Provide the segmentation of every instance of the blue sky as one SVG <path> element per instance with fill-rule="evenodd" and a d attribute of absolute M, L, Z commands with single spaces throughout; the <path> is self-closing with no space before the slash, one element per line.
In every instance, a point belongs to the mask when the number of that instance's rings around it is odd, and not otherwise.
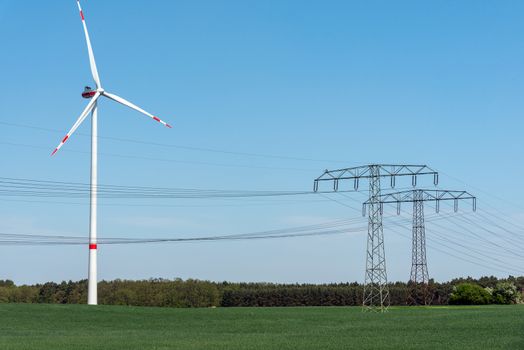
<path fill-rule="evenodd" d="M 479 207 L 524 226 L 523 191 L 519 181 L 522 173 L 522 120 L 524 3 L 516 1 L 361 2 L 345 1 L 82 1 L 104 89 L 126 98 L 174 125 L 169 130 L 134 112 L 107 100 L 100 104 L 100 135 L 183 147 L 173 147 L 100 139 L 100 183 L 165 187 L 255 190 L 311 190 L 313 181 L 323 170 L 378 162 L 427 164 L 442 172 L 441 188 L 469 190 L 479 196 Z M 48 156 L 87 103 L 80 95 L 84 85 L 92 85 L 86 47 L 75 1 L 0 1 L 0 28 L 2 79 L 0 112 L 1 176 L 87 183 L 89 179 L 89 122 L 84 124 L 54 159 Z M 297 282 L 363 281 L 365 232 L 357 234 L 262 241 L 101 247 L 99 278 L 189 277 L 215 280 Z M 140 200 L 100 200 L 100 236 L 148 237 L 228 234 L 305 225 L 360 217 L 359 203 L 366 195 L 355 193 L 352 198 L 328 196 L 357 209 L 346 207 L 323 197 L 153 202 Z M 0 232 L 88 235 L 88 200 L 36 198 L 27 203 L 0 196 Z M 87 247 L 10 247 L 0 246 L 0 277 L 23 283 L 86 278 Z M 428 247 L 429 274 L 439 281 L 463 275 L 508 275 L 503 271 L 490 269 L 447 256 Z M 411 242 L 389 230 L 386 219 L 384 229 L 389 280 L 405 280 L 409 277 Z M 313 159 L 308 161 L 191 150 L 186 147 Z M 409 226 L 398 230 L 409 236 Z M 428 238 L 434 227 L 428 222 Z M 409 208 L 404 214 L 409 225 Z"/>

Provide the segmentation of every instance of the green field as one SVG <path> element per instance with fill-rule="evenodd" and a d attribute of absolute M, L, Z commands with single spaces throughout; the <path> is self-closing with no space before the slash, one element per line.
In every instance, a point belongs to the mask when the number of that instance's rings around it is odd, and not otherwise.
<path fill-rule="evenodd" d="M 108 306 L 5 304 L 0 304 L 0 349 L 378 349 L 524 349 L 524 305 L 510 306 L 399 308 L 391 308 L 387 314 L 364 313 L 357 307 L 263 308 L 180 309 Z"/>

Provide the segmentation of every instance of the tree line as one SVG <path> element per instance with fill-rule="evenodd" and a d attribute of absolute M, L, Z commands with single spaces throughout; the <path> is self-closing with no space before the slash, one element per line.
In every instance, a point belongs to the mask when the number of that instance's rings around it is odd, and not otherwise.
<path fill-rule="evenodd" d="M 259 306 L 269 307 L 284 306 L 357 306 L 362 304 L 363 285 L 356 283 L 303 284 L 247 283 L 214 282 L 191 279 L 186 280 L 178 279 L 173 280 L 155 279 L 133 281 L 116 279 L 112 281 L 101 281 L 98 285 L 99 304 L 112 305 L 153 306 L 164 307 L 236 307 Z M 513 303 L 521 301 L 524 288 L 524 277 L 510 277 L 502 279 L 491 276 L 477 279 L 469 278 L 460 278 L 441 283 L 431 280 L 428 286 L 430 300 L 432 305 L 464 304 Z M 66 304 L 85 304 L 87 300 L 87 280 L 29 285 L 15 285 L 11 280 L 0 280 L 0 303 L 43 303 Z M 406 305 L 409 285 L 403 282 L 389 283 L 389 288 L 391 305 Z"/>

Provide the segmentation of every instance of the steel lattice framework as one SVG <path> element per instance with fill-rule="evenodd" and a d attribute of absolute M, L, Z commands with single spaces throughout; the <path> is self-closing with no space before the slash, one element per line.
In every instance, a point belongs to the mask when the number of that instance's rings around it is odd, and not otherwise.
<path fill-rule="evenodd" d="M 385 194 L 380 196 L 378 200 L 381 212 L 384 203 L 397 203 L 397 214 L 400 214 L 400 209 L 401 203 L 413 202 L 412 243 L 412 262 L 410 280 L 408 284 L 408 290 L 407 303 L 410 305 L 429 305 L 431 301 L 429 290 L 429 277 L 427 265 L 424 212 L 424 202 L 429 201 L 434 201 L 436 205 L 436 211 L 439 212 L 439 204 L 441 200 L 454 200 L 454 211 L 458 211 L 458 204 L 459 200 L 464 200 L 471 199 L 474 212 L 476 209 L 476 197 L 465 191 L 433 190 L 416 189 L 405 191 Z M 363 214 L 365 217 L 366 207 L 368 207 L 370 211 L 374 210 L 375 203 L 369 200 L 363 204 Z"/>
<path fill-rule="evenodd" d="M 413 205 L 412 242 L 412 262 L 410 280 L 408 283 L 408 294 L 407 303 L 416 305 L 418 304 L 429 305 L 431 302 L 429 295 L 429 275 L 427 265 L 424 213 L 423 191 L 421 190 L 415 190 L 413 193 Z"/>
<path fill-rule="evenodd" d="M 387 284 L 387 277 L 382 218 L 381 187 L 381 178 L 389 177 L 392 189 L 395 185 L 395 177 L 400 176 L 411 176 L 413 187 L 417 182 L 417 176 L 424 175 L 433 175 L 435 186 L 438 182 L 438 173 L 425 165 L 403 165 L 381 164 L 372 164 L 363 166 L 333 170 L 327 170 L 314 181 L 314 192 L 318 191 L 320 182 L 333 181 L 333 190 L 338 191 L 340 180 L 354 180 L 354 190 L 358 189 L 360 179 L 369 179 L 369 198 L 367 202 L 369 207 L 366 262 L 365 283 L 364 287 L 363 304 L 364 310 L 386 311 L 389 306 L 389 290 Z"/>

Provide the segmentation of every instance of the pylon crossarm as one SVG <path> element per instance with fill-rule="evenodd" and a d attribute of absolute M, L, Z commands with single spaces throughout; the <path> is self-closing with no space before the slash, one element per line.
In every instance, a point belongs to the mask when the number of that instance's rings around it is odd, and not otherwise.
<path fill-rule="evenodd" d="M 421 201 L 425 202 L 432 201 L 437 203 L 436 207 L 436 211 L 439 212 L 439 207 L 438 203 L 441 201 L 455 201 L 454 210 L 458 211 L 458 200 L 472 200 L 473 211 L 476 211 L 476 202 L 477 198 L 473 195 L 466 191 L 442 190 L 418 189 L 414 190 L 409 190 L 383 194 L 372 200 L 381 204 L 389 204 L 396 203 L 398 206 L 397 214 L 400 214 L 400 203 L 411 203 L 415 201 Z M 365 217 L 366 207 L 370 206 L 372 199 L 363 202 L 363 214 Z"/>
<path fill-rule="evenodd" d="M 429 201 L 444 200 L 467 199 L 475 199 L 476 197 L 466 191 L 439 190 L 425 189 L 416 189 L 422 193 L 422 198 L 418 200 Z M 414 190 L 407 190 L 391 193 L 381 194 L 378 199 L 381 203 L 413 202 L 414 198 Z M 364 203 L 369 204 L 369 200 Z"/>
<path fill-rule="evenodd" d="M 438 184 L 438 172 L 425 165 L 404 165 L 382 164 L 372 164 L 370 165 L 331 170 L 325 170 L 324 173 L 314 180 L 314 191 L 318 191 L 319 182 L 332 181 L 333 183 L 333 190 L 338 192 L 338 182 L 341 180 L 353 180 L 355 190 L 358 189 L 360 179 L 370 179 L 374 177 L 384 178 L 389 176 L 392 188 L 395 188 L 395 178 L 398 176 L 412 176 L 412 185 L 416 186 L 418 176 L 425 175 L 433 175 L 434 179 L 434 185 Z M 374 173 L 370 170 L 374 168 Z"/>

